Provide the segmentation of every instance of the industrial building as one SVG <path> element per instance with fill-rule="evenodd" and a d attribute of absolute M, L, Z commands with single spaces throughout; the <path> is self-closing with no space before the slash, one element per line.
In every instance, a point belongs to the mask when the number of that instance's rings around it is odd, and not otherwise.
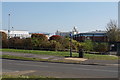
<path fill-rule="evenodd" d="M 70 37 L 70 33 L 72 35 L 78 34 L 79 33 L 76 27 L 74 27 L 72 31 L 67 32 L 59 31 L 57 30 L 55 34 L 55 35 L 59 35 L 64 37 L 68 36 L 66 37 Z"/>
<path fill-rule="evenodd" d="M 8 34 L 8 30 L 0 30 L 1 32 L 5 32 L 7 34 L 7 38 L 9 35 L 9 38 L 16 37 L 24 38 L 28 38 L 32 36 L 29 34 L 29 31 L 23 30 L 11 30 Z"/>
<path fill-rule="evenodd" d="M 81 42 L 84 42 L 86 40 L 91 40 L 95 42 L 107 42 L 108 40 L 107 36 L 106 31 L 97 30 L 95 31 L 89 32 L 76 34 L 72 36 L 74 40 Z"/>

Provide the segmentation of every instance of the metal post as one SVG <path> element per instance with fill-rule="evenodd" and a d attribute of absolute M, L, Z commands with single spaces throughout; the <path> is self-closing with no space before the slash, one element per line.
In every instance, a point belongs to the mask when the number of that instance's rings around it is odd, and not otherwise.
<path fill-rule="evenodd" d="M 70 32 L 70 57 L 72 57 L 72 34 Z"/>
<path fill-rule="evenodd" d="M 9 45 L 10 33 L 10 14 L 8 14 L 8 49 L 10 45 L 10 43 Z"/>
<path fill-rule="evenodd" d="M 14 27 L 12 27 L 12 37 L 15 37 L 14 32 Z"/>
<path fill-rule="evenodd" d="M 8 40 L 10 37 L 10 14 L 8 14 Z"/>

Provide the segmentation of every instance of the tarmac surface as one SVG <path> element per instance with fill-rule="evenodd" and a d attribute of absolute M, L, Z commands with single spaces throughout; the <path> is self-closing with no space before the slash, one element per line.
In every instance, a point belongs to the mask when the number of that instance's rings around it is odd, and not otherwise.
<path fill-rule="evenodd" d="M 63 78 L 117 78 L 118 76 L 118 66 L 111 66 L 89 65 L 73 64 L 58 63 L 42 62 L 30 61 L 14 60 L 2 59 L 2 66 L 3 74 L 12 75 L 33 75 L 46 76 L 50 77 Z"/>

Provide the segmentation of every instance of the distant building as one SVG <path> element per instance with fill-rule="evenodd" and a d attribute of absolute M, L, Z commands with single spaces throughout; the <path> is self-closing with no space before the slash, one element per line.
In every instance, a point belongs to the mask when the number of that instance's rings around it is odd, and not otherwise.
<path fill-rule="evenodd" d="M 0 30 L 1 32 L 5 32 L 7 35 L 8 36 L 9 35 L 10 38 L 14 37 L 27 38 L 31 37 L 31 36 L 28 31 L 24 30 L 11 30 L 9 33 L 8 35 L 8 31 L 9 30 Z"/>
<path fill-rule="evenodd" d="M 72 36 L 74 40 L 76 40 L 80 42 L 82 42 L 86 40 L 91 40 L 97 42 L 107 42 L 108 40 L 106 33 L 106 31 L 97 30 L 95 31 L 83 33 L 80 33 Z"/>
<path fill-rule="evenodd" d="M 57 30 L 55 34 L 55 35 L 59 35 L 64 37 L 68 36 L 69 37 L 71 33 L 73 35 L 78 34 L 78 31 L 76 27 L 74 27 L 72 31 L 67 32 L 59 31 Z"/>

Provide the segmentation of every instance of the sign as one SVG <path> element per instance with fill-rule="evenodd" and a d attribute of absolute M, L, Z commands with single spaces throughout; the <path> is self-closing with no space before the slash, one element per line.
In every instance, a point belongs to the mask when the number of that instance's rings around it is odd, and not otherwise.
<path fill-rule="evenodd" d="M 72 37 L 72 33 L 68 34 L 71 36 L 69 37 Z"/>

